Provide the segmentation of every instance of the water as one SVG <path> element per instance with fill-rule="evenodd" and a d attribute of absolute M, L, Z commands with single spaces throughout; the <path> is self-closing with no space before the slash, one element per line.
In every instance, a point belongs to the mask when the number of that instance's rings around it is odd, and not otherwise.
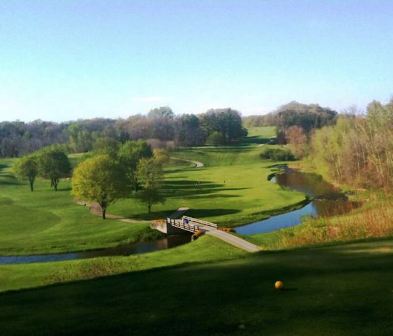
<path fill-rule="evenodd" d="M 284 168 L 283 172 L 272 177 L 271 181 L 278 184 L 284 188 L 288 188 L 302 192 L 309 196 L 313 200 L 301 208 L 279 215 L 273 216 L 267 219 L 235 228 L 238 234 L 252 234 L 270 232 L 283 228 L 300 224 L 303 216 L 330 216 L 345 213 L 356 207 L 355 203 L 349 202 L 344 194 L 322 179 L 319 175 L 304 173 L 295 170 Z M 126 256 L 134 254 L 139 254 L 161 250 L 181 245 L 191 241 L 191 235 L 177 235 L 175 236 L 169 236 L 163 239 L 149 242 L 139 242 L 119 247 L 96 250 L 81 252 L 22 256 L 0 256 L 0 264 L 9 264 L 42 262 L 59 261 L 100 257 L 107 256 Z"/>
<path fill-rule="evenodd" d="M 112 248 L 79 252 L 68 253 L 50 254 L 39 255 L 17 256 L 0 256 L 0 264 L 11 264 L 26 263 L 43 262 L 60 261 L 91 258 L 109 256 L 126 256 L 134 254 L 139 254 L 161 250 L 175 247 L 187 243 L 191 241 L 191 235 L 185 234 L 183 235 L 175 235 L 166 237 L 166 238 L 148 242 L 139 242 L 135 243 Z"/>
<path fill-rule="evenodd" d="M 345 195 L 332 185 L 323 180 L 321 176 L 315 174 L 303 173 L 292 169 L 286 168 L 280 173 L 271 178 L 271 182 L 279 184 L 282 187 L 302 192 L 312 199 L 309 203 L 299 209 L 282 214 L 270 217 L 270 218 L 235 228 L 237 233 L 242 234 L 253 234 L 270 232 L 287 227 L 294 226 L 301 223 L 302 217 L 309 216 L 315 217 L 319 216 L 326 217 L 346 213 L 358 205 L 349 201 Z"/>

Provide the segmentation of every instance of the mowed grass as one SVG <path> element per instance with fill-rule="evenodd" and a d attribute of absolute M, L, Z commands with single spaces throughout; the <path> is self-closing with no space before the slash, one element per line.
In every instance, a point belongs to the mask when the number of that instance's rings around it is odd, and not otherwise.
<path fill-rule="evenodd" d="M 207 235 L 195 241 L 175 248 L 150 253 L 127 256 L 100 257 L 89 259 L 84 259 L 69 261 L 37 263 L 8 265 L 0 265 L 0 292 L 10 290 L 14 290 L 42 286 L 57 283 L 100 277 L 122 273 L 150 269 L 160 267 L 223 260 L 237 258 L 245 255 L 248 253 Z"/>
<path fill-rule="evenodd" d="M 350 244 L 342 246 L 263 253 L 234 260 L 169 267 L 131 273 L 105 278 L 0 294 L 0 328 L 3 335 L 54 335 L 268 335 L 391 335 L 393 331 L 393 240 L 375 242 Z M 279 291 L 273 289 L 274 282 L 279 279 L 283 280 L 287 290 Z"/>
<path fill-rule="evenodd" d="M 221 147 L 203 147 L 176 151 L 173 156 L 186 159 L 203 161 L 205 168 L 194 168 L 179 161 L 174 161 L 166 169 L 165 181 L 163 191 L 167 199 L 166 203 L 157 205 L 153 209 L 153 213 L 149 216 L 145 205 L 133 198 L 119 201 L 110 208 L 110 212 L 135 219 L 135 223 L 126 223 L 109 219 L 105 221 L 90 214 L 87 208 L 76 205 L 70 193 L 71 189 L 69 180 L 61 180 L 58 193 L 49 189 L 49 181 L 37 179 L 34 193 L 30 192 L 27 183 L 19 181 L 12 174 L 12 166 L 15 160 L 0 160 L 0 212 L 0 255 L 15 255 L 52 253 L 84 250 L 108 247 L 137 241 L 143 236 L 148 235 L 150 231 L 147 220 L 165 217 L 180 207 L 189 207 L 191 216 L 202 218 L 227 226 L 234 226 L 251 222 L 281 211 L 285 208 L 295 206 L 304 201 L 304 195 L 283 189 L 268 181 L 267 177 L 274 169 L 274 162 L 260 160 L 259 156 L 260 148 L 258 143 L 272 133 L 271 128 L 259 128 L 252 131 L 252 135 L 244 142 L 248 145 Z M 75 164 L 82 158 L 74 154 L 71 158 Z"/>
<path fill-rule="evenodd" d="M 132 218 L 143 219 L 164 217 L 181 207 L 186 207 L 190 208 L 188 215 L 207 220 L 223 226 L 235 226 L 253 222 L 292 207 L 296 207 L 305 200 L 305 195 L 300 193 L 284 189 L 268 180 L 268 176 L 275 170 L 275 166 L 278 162 L 260 160 L 261 147 L 255 145 L 247 146 L 204 147 L 180 150 L 170 153 L 173 157 L 203 162 L 205 166 L 201 168 L 190 167 L 179 161 L 179 167 L 174 164 L 166 168 L 164 191 L 166 203 L 154 205 L 152 214 L 147 217 L 146 206 L 131 198 L 119 201 L 109 208 L 110 212 Z"/>
<path fill-rule="evenodd" d="M 87 208 L 75 204 L 70 193 L 70 181 L 61 180 L 58 193 L 50 190 L 49 181 L 37 179 L 34 192 L 30 192 L 28 185 L 15 179 L 11 170 L 14 160 L 0 160 L 0 167 L 0 255 L 13 255 L 51 253 L 92 249 L 113 246 L 136 241 L 150 230 L 147 222 L 125 223 L 109 219 L 105 221 L 89 213 Z"/>

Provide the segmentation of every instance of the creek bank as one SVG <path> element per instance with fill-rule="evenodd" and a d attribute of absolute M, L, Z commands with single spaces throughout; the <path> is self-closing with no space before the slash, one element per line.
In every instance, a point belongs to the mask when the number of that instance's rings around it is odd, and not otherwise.
<path fill-rule="evenodd" d="M 305 173 L 286 167 L 280 167 L 281 171 L 269 175 L 268 178 L 271 182 L 279 184 L 283 188 L 287 188 L 304 193 L 308 197 L 305 201 L 300 203 L 298 208 L 285 213 L 269 217 L 269 218 L 246 225 L 236 227 L 235 229 L 238 234 L 250 235 L 261 233 L 266 233 L 301 224 L 303 216 L 319 217 L 317 216 L 326 217 L 345 213 L 360 205 L 355 202 L 349 201 L 346 195 L 337 188 L 323 179 L 320 175 L 309 173 Z"/>

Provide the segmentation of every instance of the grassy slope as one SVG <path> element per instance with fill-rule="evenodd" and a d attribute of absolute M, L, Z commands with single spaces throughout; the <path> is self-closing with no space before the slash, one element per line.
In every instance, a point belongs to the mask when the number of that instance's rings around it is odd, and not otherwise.
<path fill-rule="evenodd" d="M 123 243 L 132 242 L 138 240 L 140 236 L 149 230 L 147 223 L 140 222 L 132 224 L 111 220 L 104 221 L 90 214 L 87 208 L 79 206 L 74 203 L 70 194 L 70 181 L 61 181 L 60 190 L 56 192 L 49 190 L 49 182 L 39 179 L 36 183 L 36 189 L 32 194 L 29 190 L 27 184 L 20 184 L 11 173 L 12 160 L 0 160 L 0 186 L 1 190 L 0 199 L 0 255 L 11 255 L 82 250 L 113 246 Z"/>
<path fill-rule="evenodd" d="M 91 259 L 84 259 L 72 261 L 39 263 L 8 265 L 0 265 L 0 291 L 41 286 L 55 283 L 94 278 L 96 277 L 117 274 L 126 272 L 144 270 L 159 267 L 199 262 L 206 262 L 229 259 L 245 255 L 246 253 L 223 242 L 212 237 L 206 236 L 192 243 L 175 248 L 145 254 L 126 256 L 102 257 Z"/>
<path fill-rule="evenodd" d="M 259 128 L 259 134 L 255 128 L 251 131 L 252 136 L 247 139 L 246 144 L 239 146 L 213 147 L 204 147 L 180 150 L 172 154 L 176 157 L 204 162 L 205 167 L 197 169 L 181 167 L 177 168 L 175 166 L 167 169 L 166 175 L 165 192 L 167 199 L 165 203 L 154 206 L 151 218 L 163 217 L 180 207 L 188 207 L 192 210 L 187 214 L 227 226 L 234 226 L 248 223 L 262 219 L 273 213 L 280 212 L 282 208 L 299 204 L 305 198 L 303 194 L 283 189 L 267 180 L 268 175 L 271 174 L 273 162 L 269 161 L 263 161 L 258 157 L 261 150 L 257 143 L 266 142 L 266 135 L 273 136 L 272 128 Z M 110 208 L 111 212 L 134 218 L 146 219 L 146 206 L 133 199 L 128 199 L 118 202 Z"/>
<path fill-rule="evenodd" d="M 0 294 L 0 328 L 5 335 L 25 335 L 27 329 L 30 335 L 148 335 L 352 335 L 391 335 L 393 331 L 393 296 L 393 241 L 381 241 L 370 243 L 361 243 L 325 248 L 295 250 L 288 252 L 263 253 L 254 256 L 222 262 L 166 268 L 137 272 L 106 278 L 66 284 L 31 290 Z M 274 291 L 273 284 L 276 279 L 283 279 L 287 286 L 287 291 Z"/>

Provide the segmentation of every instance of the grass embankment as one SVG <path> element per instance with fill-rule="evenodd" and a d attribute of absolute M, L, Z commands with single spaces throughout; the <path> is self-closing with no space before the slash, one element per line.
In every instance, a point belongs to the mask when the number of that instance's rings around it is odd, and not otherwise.
<path fill-rule="evenodd" d="M 247 254 L 247 253 L 212 237 L 207 236 L 188 244 L 175 248 L 150 253 L 126 256 L 101 257 L 90 259 L 83 259 L 71 261 L 53 262 L 9 265 L 0 265 L 0 292 L 8 290 L 35 287 L 56 283 L 87 279 L 134 271 L 144 270 L 153 268 L 191 263 L 206 262 L 236 258 Z"/>
<path fill-rule="evenodd" d="M 49 189 L 49 181 L 37 179 L 34 192 L 30 192 L 29 188 L 26 183 L 20 183 L 13 175 L 11 171 L 13 160 L 0 160 L 0 186 L 1 190 L 0 199 L 0 255 L 11 255 L 30 254 L 51 253 L 92 249 L 114 246 L 125 243 L 137 241 L 151 233 L 147 222 L 124 223 L 119 221 L 109 219 L 105 221 L 90 214 L 88 209 L 75 204 L 70 194 L 70 181 L 62 180 L 59 186 L 59 191 L 55 192 Z"/>
<path fill-rule="evenodd" d="M 265 234 L 258 234 L 245 236 L 246 239 L 267 249 L 282 249 L 325 244 L 350 242 L 356 240 L 365 240 L 393 236 L 393 195 L 380 190 L 353 189 L 347 185 L 341 185 L 330 179 L 328 174 L 323 174 L 324 179 L 338 188 L 344 191 L 352 202 L 357 205 L 349 212 L 344 214 L 326 217 L 321 217 L 315 218 L 307 217 L 303 219 L 302 224 L 296 226 Z M 316 169 L 311 162 L 307 160 L 295 162 L 290 164 L 290 166 L 305 172 L 315 173 Z"/>
<path fill-rule="evenodd" d="M 0 329 L 4 335 L 25 335 L 27 331 L 31 335 L 226 335 L 391 335 L 393 331 L 393 307 L 391 303 L 393 290 L 393 243 L 392 240 L 324 248 L 304 249 L 277 253 L 267 252 L 239 259 L 222 262 L 155 269 L 106 278 L 65 284 L 36 289 L 0 294 Z M 284 291 L 273 290 L 273 284 L 276 279 L 282 279 L 288 288 Z"/>
<path fill-rule="evenodd" d="M 260 159 L 261 148 L 258 144 L 269 140 L 265 134 L 273 135 L 274 128 L 260 128 L 259 133 L 254 129 L 245 143 L 237 146 L 211 147 L 206 147 L 178 150 L 173 153 L 174 157 L 203 162 L 205 166 L 201 168 L 184 167 L 184 162 L 180 162 L 178 166 L 174 165 L 166 169 L 164 192 L 167 199 L 164 204 L 154 205 L 152 216 L 146 216 L 146 206 L 133 199 L 121 200 L 109 208 L 110 212 L 132 218 L 163 218 L 181 206 L 192 209 L 186 214 L 214 222 L 223 226 L 235 226 L 250 223 L 267 217 L 272 214 L 281 212 L 283 209 L 294 208 L 304 201 L 305 197 L 302 193 L 286 190 L 268 181 L 267 177 L 273 172 L 275 162 Z"/>
<path fill-rule="evenodd" d="M 368 239 L 393 236 L 393 200 L 391 196 L 381 196 L 376 193 L 366 193 L 371 197 L 365 200 L 363 194 L 360 198 L 365 202 L 362 207 L 355 209 L 348 213 L 343 215 L 329 217 L 311 218 L 305 218 L 302 224 L 297 226 L 266 234 L 260 234 L 249 236 L 247 239 L 268 249 L 279 249 L 330 243 L 334 243 L 364 239 Z"/>

